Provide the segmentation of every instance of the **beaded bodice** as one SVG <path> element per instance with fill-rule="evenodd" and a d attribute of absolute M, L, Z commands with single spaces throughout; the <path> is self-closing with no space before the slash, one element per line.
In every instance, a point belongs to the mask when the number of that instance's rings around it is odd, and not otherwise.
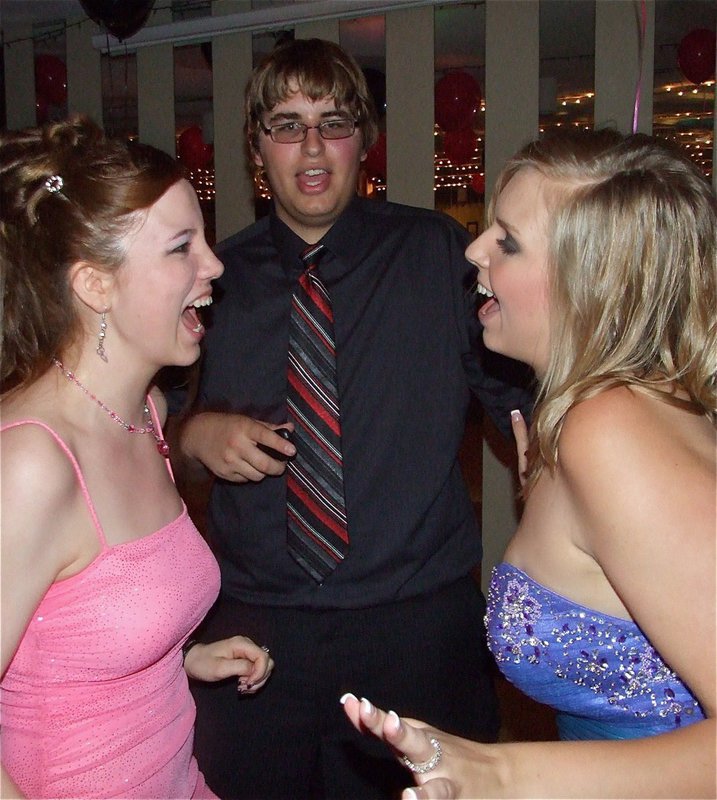
<path fill-rule="evenodd" d="M 700 720 L 704 715 L 697 701 L 675 673 L 668 667 L 635 623 L 586 608 L 541 585 L 512 564 L 500 563 L 493 571 L 488 600 L 486 619 L 489 645 L 500 668 L 507 678 L 526 694 L 566 715 L 580 719 L 581 732 L 573 735 L 574 719 L 564 727 L 571 731 L 562 738 L 628 738 L 655 734 Z M 561 718 L 559 714 L 558 723 L 562 736 Z"/>

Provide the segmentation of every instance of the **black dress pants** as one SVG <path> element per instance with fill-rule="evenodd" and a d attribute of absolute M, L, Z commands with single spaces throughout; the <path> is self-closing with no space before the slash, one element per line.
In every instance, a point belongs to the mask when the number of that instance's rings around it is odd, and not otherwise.
<path fill-rule="evenodd" d="M 397 798 L 402 788 L 412 784 L 410 773 L 395 760 L 384 743 L 357 733 L 345 717 L 339 699 L 345 691 L 366 697 L 379 706 L 473 739 L 494 742 L 498 732 L 498 716 L 492 676 L 492 659 L 486 648 L 483 618 L 486 602 L 472 578 L 465 578 L 432 594 L 390 604 L 351 610 L 309 610 L 252 606 L 222 596 L 209 616 L 201 637 L 208 641 L 241 633 L 270 648 L 276 666 L 268 684 L 254 696 L 238 695 L 235 681 L 191 686 L 198 707 L 194 749 L 209 786 L 222 798 L 248 800 L 299 800 Z"/>

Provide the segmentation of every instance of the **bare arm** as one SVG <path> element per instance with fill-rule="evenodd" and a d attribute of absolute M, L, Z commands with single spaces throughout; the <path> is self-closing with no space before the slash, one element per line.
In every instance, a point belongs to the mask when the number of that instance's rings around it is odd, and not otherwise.
<path fill-rule="evenodd" d="M 75 475 L 67 459 L 45 432 L 35 426 L 24 426 L 3 432 L 0 459 L 2 518 L 1 556 L 2 593 L 1 610 L 1 668 L 3 677 L 12 660 L 35 610 L 54 581 L 72 570 L 73 564 L 84 555 L 65 520 L 71 517 L 81 500 Z M 2 797 L 20 797 L 19 789 L 3 769 Z"/>
<path fill-rule="evenodd" d="M 404 794 L 404 798 L 474 800 L 481 798 L 634 798 L 715 797 L 715 720 L 706 720 L 678 731 L 644 739 L 579 742 L 528 742 L 491 745 L 474 742 L 443 732 L 416 720 L 400 718 L 375 707 L 367 700 L 348 695 L 342 698 L 347 715 L 357 729 L 370 732 L 416 763 L 427 761 L 435 752 L 428 739 L 433 736 L 440 742 L 442 753 L 440 763 L 428 773 L 413 775 L 419 788 Z"/>
<path fill-rule="evenodd" d="M 560 440 L 559 469 L 579 518 L 585 521 L 583 548 L 596 560 L 616 594 L 666 663 L 679 675 L 698 699 L 707 716 L 715 717 L 717 673 L 715 618 L 716 511 L 715 506 L 715 433 L 707 420 L 693 416 L 635 392 L 621 389 L 605 392 L 573 409 L 568 416 Z"/>
<path fill-rule="evenodd" d="M 433 735 L 441 744 L 443 756 L 435 770 L 414 776 L 421 788 L 414 791 L 417 798 L 554 797 L 714 797 L 716 792 L 715 675 L 715 579 L 714 434 L 703 421 L 668 410 L 655 402 L 620 389 L 594 398 L 571 410 L 560 438 L 560 457 L 556 480 L 564 482 L 582 527 L 580 546 L 593 557 L 628 610 L 662 656 L 697 697 L 708 719 L 658 736 L 624 741 L 549 742 L 488 745 L 466 741 L 412 720 L 402 720 L 352 696 L 344 697 L 345 711 L 354 724 L 366 728 L 415 762 L 427 761 L 434 751 L 428 738 Z"/>
<path fill-rule="evenodd" d="M 237 483 L 260 480 L 269 475 L 281 475 L 285 470 L 286 462 L 270 457 L 257 446 L 264 445 L 282 453 L 288 458 L 296 453 L 295 447 L 273 431 L 278 427 L 294 428 L 290 422 L 283 425 L 271 425 L 243 415 L 212 412 L 203 412 L 187 419 L 180 432 L 180 445 L 183 456 L 199 461 L 216 476 Z"/>

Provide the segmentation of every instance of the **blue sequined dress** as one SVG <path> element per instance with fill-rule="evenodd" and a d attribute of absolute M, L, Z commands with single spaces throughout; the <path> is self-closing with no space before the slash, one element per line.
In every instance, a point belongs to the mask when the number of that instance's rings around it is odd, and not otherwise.
<path fill-rule="evenodd" d="M 675 673 L 666 665 L 635 623 L 586 608 L 539 584 L 518 568 L 504 562 L 494 568 L 489 593 L 486 618 L 489 645 L 502 672 L 512 683 L 529 696 L 556 709 L 558 730 L 562 739 L 626 739 L 654 735 L 696 722 L 705 717 L 697 701 Z"/>

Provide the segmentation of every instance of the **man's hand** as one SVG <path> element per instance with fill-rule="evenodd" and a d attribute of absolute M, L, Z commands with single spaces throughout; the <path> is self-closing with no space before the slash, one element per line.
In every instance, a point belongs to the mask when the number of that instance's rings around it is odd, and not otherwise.
<path fill-rule="evenodd" d="M 184 455 L 198 460 L 217 477 L 237 483 L 258 482 L 268 476 L 282 475 L 286 467 L 286 461 L 273 458 L 258 446 L 270 448 L 290 458 L 295 455 L 296 449 L 293 444 L 274 432 L 276 428 L 287 428 L 293 430 L 293 423 L 273 425 L 238 414 L 204 412 L 190 418 L 184 425 L 180 434 L 180 446 Z"/>

